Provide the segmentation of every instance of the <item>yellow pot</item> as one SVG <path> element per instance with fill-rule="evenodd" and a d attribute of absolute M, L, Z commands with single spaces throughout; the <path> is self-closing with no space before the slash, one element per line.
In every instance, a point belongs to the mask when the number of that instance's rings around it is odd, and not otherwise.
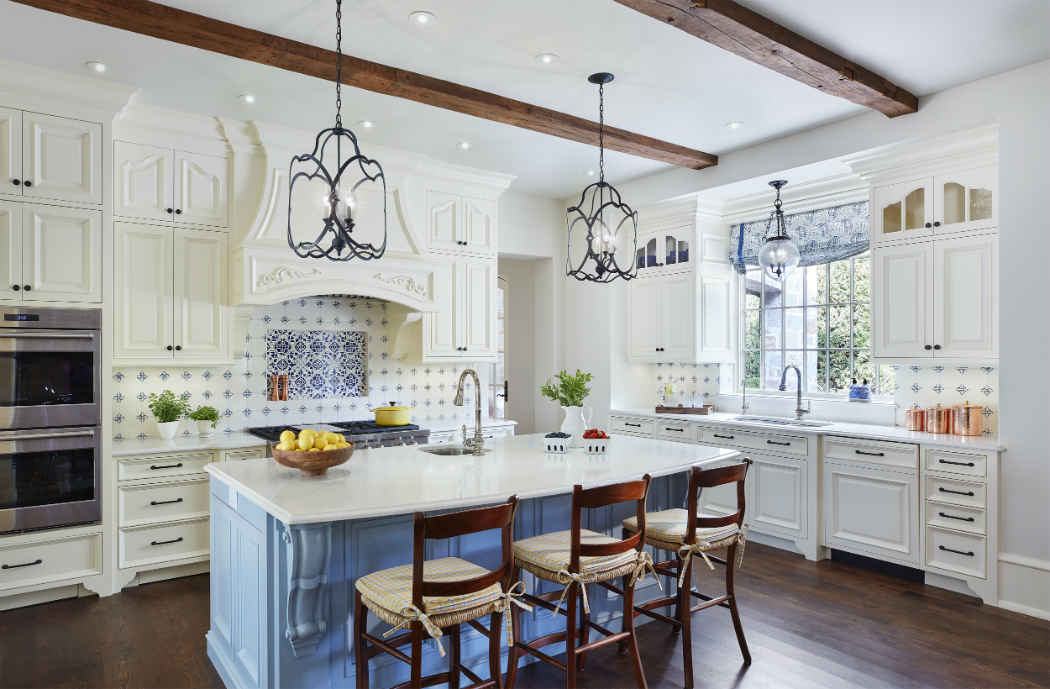
<path fill-rule="evenodd" d="M 375 423 L 380 426 L 399 426 L 411 424 L 411 417 L 412 407 L 394 405 L 391 401 L 389 406 L 372 409 L 375 416 Z"/>

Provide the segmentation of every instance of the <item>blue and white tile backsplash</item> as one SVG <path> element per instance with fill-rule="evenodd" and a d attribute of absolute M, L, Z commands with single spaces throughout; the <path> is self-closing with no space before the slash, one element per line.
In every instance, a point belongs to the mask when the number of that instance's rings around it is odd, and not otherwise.
<path fill-rule="evenodd" d="M 155 434 L 155 424 L 147 406 L 148 394 L 167 388 L 188 399 L 192 405 L 211 405 L 220 412 L 219 431 L 236 431 L 247 427 L 371 418 L 370 410 L 392 400 L 414 407 L 413 422 L 434 428 L 450 428 L 473 419 L 472 383 L 463 408 L 452 405 L 458 377 L 466 365 L 428 364 L 392 359 L 394 327 L 387 316 L 388 305 L 380 300 L 339 296 L 323 296 L 296 300 L 255 308 L 250 315 L 242 360 L 229 367 L 175 365 L 139 368 L 113 368 L 113 430 L 116 438 L 132 438 Z M 270 372 L 304 376 L 298 388 L 290 377 L 291 400 L 274 402 L 267 399 L 267 376 Z M 185 424 L 184 433 L 191 433 L 190 424 Z"/>
<path fill-rule="evenodd" d="M 672 399 L 665 400 L 669 405 L 699 406 L 705 403 L 714 403 L 719 391 L 719 376 L 720 368 L 718 364 L 667 363 L 652 364 L 653 393 L 656 399 L 661 399 L 661 393 L 669 383 L 672 387 Z"/>

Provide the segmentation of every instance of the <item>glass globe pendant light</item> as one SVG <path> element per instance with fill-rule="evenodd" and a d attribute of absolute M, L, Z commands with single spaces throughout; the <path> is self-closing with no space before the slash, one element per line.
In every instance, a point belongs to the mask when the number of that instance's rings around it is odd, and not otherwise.
<path fill-rule="evenodd" d="M 781 188 L 787 184 L 787 180 L 774 180 L 767 183 L 777 191 L 773 209 L 767 222 L 764 241 L 758 253 L 758 263 L 772 279 L 781 280 L 785 277 L 788 271 L 798 266 L 801 258 L 797 247 L 794 242 L 787 234 L 780 195 Z M 770 229 L 775 222 L 776 226 L 776 234 L 771 236 Z"/>
<path fill-rule="evenodd" d="M 612 81 L 615 75 L 603 72 L 590 75 L 588 81 L 599 86 L 599 180 L 585 187 L 577 204 L 567 209 L 568 243 L 566 275 L 581 281 L 604 283 L 620 278 L 627 280 L 637 276 L 636 263 L 638 213 L 622 201 L 620 193 L 604 179 L 604 85 Z"/>
<path fill-rule="evenodd" d="M 290 248 L 301 258 L 326 258 L 333 261 L 370 260 L 382 258 L 387 244 L 386 222 L 387 218 L 385 177 L 380 163 L 362 154 L 355 134 L 341 124 L 341 79 L 342 65 L 341 38 L 341 0 L 336 0 L 336 46 L 337 50 L 336 87 L 336 114 L 334 127 L 323 130 L 317 135 L 312 152 L 292 157 L 289 167 L 289 195 L 287 240 Z M 307 200 L 317 199 L 316 214 L 320 215 L 321 229 L 313 241 L 296 241 L 293 234 L 293 193 L 297 183 L 316 189 L 318 181 L 322 188 L 318 198 L 307 193 Z M 359 215 L 360 192 L 368 184 L 376 184 L 382 200 L 382 242 L 358 242 L 353 235 Z M 344 160 L 344 146 L 350 155 Z"/>

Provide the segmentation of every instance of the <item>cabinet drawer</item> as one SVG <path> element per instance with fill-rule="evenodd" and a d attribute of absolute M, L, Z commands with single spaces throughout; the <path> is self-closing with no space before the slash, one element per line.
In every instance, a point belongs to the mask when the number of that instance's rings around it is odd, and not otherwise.
<path fill-rule="evenodd" d="M 910 444 L 829 436 L 824 439 L 823 455 L 825 459 L 836 459 L 851 462 L 860 462 L 901 468 L 914 471 L 918 471 L 918 447 Z"/>
<path fill-rule="evenodd" d="M 24 586 L 41 584 L 101 573 L 101 534 L 93 534 L 79 537 L 61 539 L 4 548 L 0 548 L 0 591 Z"/>
<path fill-rule="evenodd" d="M 982 508 L 986 507 L 985 488 L 984 483 L 975 483 L 929 475 L 926 476 L 926 498 L 954 504 Z"/>
<path fill-rule="evenodd" d="M 695 434 L 691 432 L 692 425 L 688 422 L 670 420 L 659 418 L 654 421 L 654 437 L 684 442 L 693 442 Z"/>
<path fill-rule="evenodd" d="M 945 528 L 981 534 L 986 534 L 986 523 L 985 510 L 978 508 L 946 504 L 929 500 L 926 506 L 926 524 Z"/>
<path fill-rule="evenodd" d="M 932 448 L 924 449 L 926 469 L 932 471 L 965 475 L 985 479 L 987 457 L 982 454 L 961 453 Z"/>
<path fill-rule="evenodd" d="M 955 532 L 927 526 L 926 537 L 926 565 L 971 576 L 986 578 L 986 539 L 982 536 Z"/>
<path fill-rule="evenodd" d="M 205 519 L 136 528 L 121 528 L 120 533 L 120 567 L 142 565 L 209 555 L 209 520 Z"/>
<path fill-rule="evenodd" d="M 610 421 L 613 432 L 650 436 L 653 434 L 655 422 L 653 419 L 617 417 L 611 417 Z"/>
<path fill-rule="evenodd" d="M 125 526 L 156 522 L 207 516 L 209 510 L 208 489 L 207 479 L 198 479 L 192 481 L 134 486 L 123 486 L 119 488 L 120 525 Z"/>
<path fill-rule="evenodd" d="M 204 467 L 213 460 L 213 454 L 209 452 L 194 452 L 192 453 L 170 453 L 140 457 L 122 458 L 118 460 L 119 467 L 118 474 L 118 480 L 151 479 L 202 473 L 206 472 Z"/>
<path fill-rule="evenodd" d="M 798 456 L 806 456 L 808 451 L 808 442 L 806 438 L 793 436 L 775 435 L 770 435 L 730 428 L 704 427 L 700 434 L 700 442 L 709 445 L 755 450 L 765 453 Z"/>
<path fill-rule="evenodd" d="M 267 454 L 267 450 L 266 446 L 231 450 L 224 451 L 223 456 L 224 461 L 236 461 L 253 459 L 266 458 Z"/>

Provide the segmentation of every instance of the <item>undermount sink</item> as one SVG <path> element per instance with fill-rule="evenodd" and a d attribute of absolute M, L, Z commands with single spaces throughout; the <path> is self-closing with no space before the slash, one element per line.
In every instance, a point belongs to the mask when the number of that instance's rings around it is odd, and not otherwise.
<path fill-rule="evenodd" d="M 832 425 L 828 422 L 800 420 L 781 417 L 743 416 L 737 416 L 734 420 L 781 425 L 788 425 L 804 427 L 822 427 Z"/>
<path fill-rule="evenodd" d="M 426 453 L 443 456 L 453 456 L 470 455 L 475 454 L 473 450 L 465 448 L 461 446 L 437 445 L 438 446 L 421 447 L 420 450 Z M 490 453 L 491 449 L 483 448 L 480 454 L 485 454 Z"/>

